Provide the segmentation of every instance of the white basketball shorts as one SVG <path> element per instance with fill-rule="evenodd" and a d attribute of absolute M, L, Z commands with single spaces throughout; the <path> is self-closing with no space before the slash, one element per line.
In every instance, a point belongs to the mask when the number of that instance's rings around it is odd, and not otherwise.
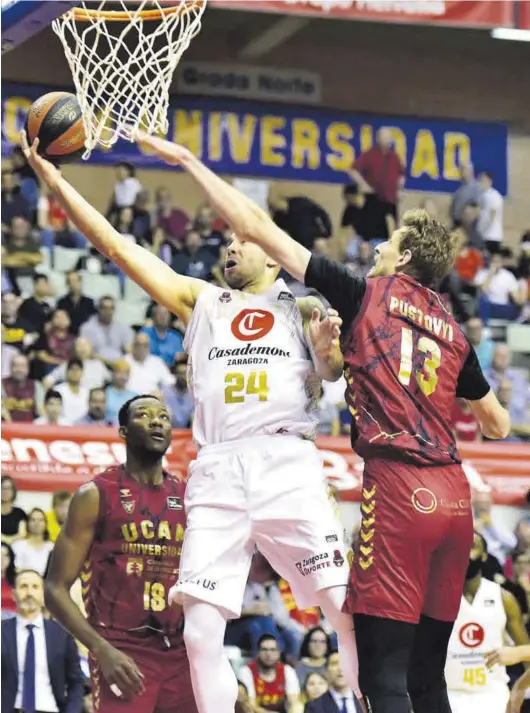
<path fill-rule="evenodd" d="M 487 690 L 480 693 L 469 693 L 462 691 L 448 691 L 449 700 L 451 705 L 452 713 L 506 713 L 510 693 L 508 687 L 497 687 L 493 690 Z"/>
<path fill-rule="evenodd" d="M 256 545 L 275 570 L 289 582 L 299 608 L 303 609 L 317 605 L 316 592 L 321 589 L 348 583 L 349 567 L 338 510 L 324 477 L 321 457 L 315 445 L 294 436 L 276 435 L 259 437 L 202 448 L 197 459 L 191 463 L 185 501 L 188 522 L 183 545 L 178 583 L 172 588 L 170 597 L 179 601 L 184 593 L 221 607 L 230 619 L 239 617 L 252 556 Z"/>

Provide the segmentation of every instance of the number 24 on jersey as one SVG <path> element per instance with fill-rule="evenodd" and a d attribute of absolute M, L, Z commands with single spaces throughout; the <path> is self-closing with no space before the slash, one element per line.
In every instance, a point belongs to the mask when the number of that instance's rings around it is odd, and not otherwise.
<path fill-rule="evenodd" d="M 226 374 L 225 379 L 225 404 L 243 403 L 248 396 L 257 395 L 259 401 L 267 401 L 269 390 L 266 371 L 251 371 L 247 379 L 244 374 L 235 372 Z"/>

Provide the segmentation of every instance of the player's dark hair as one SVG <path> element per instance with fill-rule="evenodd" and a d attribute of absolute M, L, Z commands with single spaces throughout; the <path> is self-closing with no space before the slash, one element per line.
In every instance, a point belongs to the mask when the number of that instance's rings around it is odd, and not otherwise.
<path fill-rule="evenodd" d="M 139 400 L 144 399 L 152 399 L 162 403 L 161 399 L 156 396 L 152 394 L 140 394 L 130 399 L 120 408 L 118 416 L 119 427 L 124 427 L 128 425 L 129 418 L 130 414 L 130 408 L 133 403 Z"/>
<path fill-rule="evenodd" d="M 277 638 L 273 635 L 269 633 L 264 633 L 258 640 L 258 649 L 260 648 L 262 644 L 266 641 L 273 641 L 278 644 L 278 642 Z"/>
<path fill-rule="evenodd" d="M 332 648 L 331 644 L 331 640 L 329 636 L 321 626 L 315 626 L 308 631 L 305 636 L 301 644 L 299 658 L 310 658 L 309 647 L 311 641 L 310 641 L 312 637 L 315 632 L 321 632 L 326 638 L 326 651 L 324 656 L 327 657 Z"/>
<path fill-rule="evenodd" d="M 28 534 L 29 532 L 29 520 L 35 512 L 42 514 L 44 519 L 45 527 L 43 534 L 43 539 L 48 542 L 49 538 L 49 533 L 46 514 L 41 508 L 35 507 L 28 513 Z"/>
<path fill-rule="evenodd" d="M 63 399 L 61 393 L 55 390 L 51 389 L 49 389 L 46 393 L 45 395 L 44 402 L 45 405 L 50 401 L 53 399 L 57 399 L 61 401 L 62 404 Z"/>
<path fill-rule="evenodd" d="M 343 191 L 343 197 L 346 197 L 350 195 L 356 195 L 360 192 L 358 184 L 356 182 L 352 182 L 344 186 Z"/>
<path fill-rule="evenodd" d="M 442 224 L 430 216 L 424 209 L 414 209 L 406 212 L 403 217 L 403 225 L 400 232 L 400 252 L 410 251 L 411 259 L 404 269 L 405 273 L 410 275 L 427 287 L 436 288 L 441 279 L 449 272 L 453 265 L 457 254 L 458 234 L 450 231 Z"/>
<path fill-rule="evenodd" d="M 129 177 L 134 177 L 136 174 L 136 170 L 134 166 L 130 163 L 125 161 L 121 161 L 116 164 L 116 168 L 121 167 L 125 168 L 129 174 Z"/>
<path fill-rule="evenodd" d="M 14 586 L 16 573 L 15 562 L 15 555 L 11 545 L 6 542 L 2 541 L 1 546 L 6 549 L 9 557 L 9 563 L 7 566 L 4 576 L 6 583 L 12 587 Z"/>
<path fill-rule="evenodd" d="M 42 280 L 48 282 L 49 282 L 48 277 L 47 275 L 40 273 L 35 273 L 33 276 L 33 283 L 35 284 L 38 282 Z"/>
<path fill-rule="evenodd" d="M 9 475 L 2 475 L 1 480 L 1 484 L 3 487 L 4 482 L 10 482 L 13 492 L 13 502 L 15 501 L 18 492 L 16 484 L 13 478 Z"/>

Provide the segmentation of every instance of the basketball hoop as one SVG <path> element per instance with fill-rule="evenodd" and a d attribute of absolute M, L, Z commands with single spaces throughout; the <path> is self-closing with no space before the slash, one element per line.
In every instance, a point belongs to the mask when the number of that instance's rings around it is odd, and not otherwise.
<path fill-rule="evenodd" d="M 77 96 L 82 109 L 86 141 L 85 160 L 97 145 L 107 148 L 112 147 L 120 137 L 131 140 L 131 135 L 140 128 L 151 133 L 167 133 L 168 127 L 167 113 L 169 101 L 169 89 L 175 69 L 182 55 L 201 28 L 202 15 L 206 6 L 206 0 L 175 0 L 169 5 L 163 0 L 139 0 L 133 3 L 122 0 L 111 3 L 103 0 L 94 8 L 94 2 L 83 2 L 53 22 L 52 27 L 61 40 L 74 80 Z"/>

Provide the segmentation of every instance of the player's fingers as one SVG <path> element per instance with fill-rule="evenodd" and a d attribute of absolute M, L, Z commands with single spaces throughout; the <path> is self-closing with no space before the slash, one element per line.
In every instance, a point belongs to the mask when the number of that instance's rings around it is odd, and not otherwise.
<path fill-rule="evenodd" d="M 23 151 L 27 158 L 30 154 L 30 151 L 25 130 L 23 129 L 20 133 L 21 146 Z"/>
<path fill-rule="evenodd" d="M 316 322 L 320 321 L 320 311 L 316 308 L 312 310 L 311 319 L 312 322 Z"/>
<path fill-rule="evenodd" d="M 126 671 L 137 692 L 143 691 L 144 687 L 143 682 L 144 676 L 138 668 L 134 662 L 135 661 L 130 660 Z"/>
<path fill-rule="evenodd" d="M 487 667 L 490 668 L 492 667 L 499 662 L 499 655 L 498 651 L 492 651 L 485 654 L 485 662 Z"/>
<path fill-rule="evenodd" d="M 115 671 L 114 679 L 114 683 L 122 693 L 124 696 L 128 697 L 132 695 L 137 695 L 142 691 L 141 685 L 130 676 L 128 671 L 123 667 L 121 667 Z"/>
<path fill-rule="evenodd" d="M 331 317 L 339 316 L 338 315 L 338 311 L 333 308 L 328 308 L 327 311 L 327 315 Z"/>

